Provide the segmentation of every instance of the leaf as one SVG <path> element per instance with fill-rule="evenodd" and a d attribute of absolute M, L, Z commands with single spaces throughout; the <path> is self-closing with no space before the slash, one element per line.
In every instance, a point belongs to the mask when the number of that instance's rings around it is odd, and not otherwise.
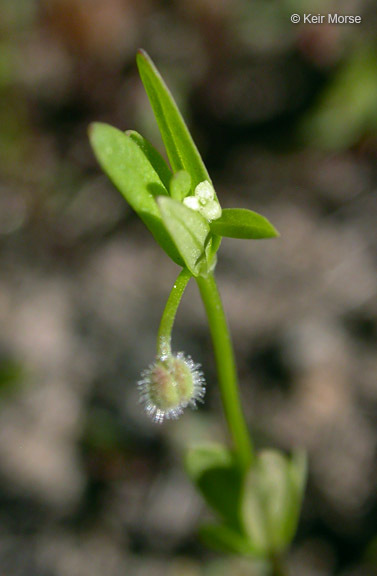
<path fill-rule="evenodd" d="M 212 263 L 215 267 L 217 258 L 216 254 L 219 249 L 222 239 L 222 237 L 218 235 L 212 233 L 212 240 L 207 257 L 209 263 Z"/>
<path fill-rule="evenodd" d="M 236 530 L 241 530 L 240 508 L 242 492 L 243 476 L 238 464 L 230 451 L 221 445 L 213 444 L 209 444 L 193 448 L 187 453 L 185 464 L 187 473 L 202 494 L 208 505 L 232 528 Z"/>
<path fill-rule="evenodd" d="M 182 170 L 175 173 L 170 183 L 170 191 L 171 197 L 181 202 L 191 191 L 191 178 L 188 172 Z"/>
<path fill-rule="evenodd" d="M 135 141 L 121 131 L 109 125 L 101 123 L 95 123 L 90 126 L 89 135 L 92 146 L 98 161 L 104 171 L 126 199 L 130 205 L 139 215 L 160 245 L 177 264 L 183 265 L 183 261 L 169 235 L 163 223 L 155 198 L 158 196 L 169 195 L 160 178 L 143 151 Z"/>
<path fill-rule="evenodd" d="M 307 457 L 304 451 L 297 451 L 293 453 L 289 468 L 289 472 L 292 485 L 295 490 L 301 494 L 305 488 L 307 477 Z"/>
<path fill-rule="evenodd" d="M 232 452 L 221 444 L 213 443 L 203 443 L 188 450 L 185 460 L 185 468 L 187 473 L 193 482 L 197 483 L 202 475 L 208 468 L 221 467 L 229 467 L 233 465 L 234 459 Z"/>
<path fill-rule="evenodd" d="M 157 121 L 162 138 L 164 142 L 170 163 L 174 172 L 181 170 L 185 170 L 191 175 L 193 188 L 194 188 L 201 182 L 205 180 L 211 181 L 209 175 L 189 131 L 177 106 L 170 92 L 160 74 L 150 58 L 144 51 L 140 50 L 137 56 L 137 63 L 141 79 L 148 96 Z"/>
<path fill-rule="evenodd" d="M 292 492 L 288 472 L 289 462 L 287 457 L 279 452 L 274 450 L 265 450 L 260 455 L 258 461 L 260 486 L 259 491 L 265 515 L 265 519 L 269 541 L 269 547 L 276 552 L 284 549 L 287 544 L 286 524 L 291 512 L 292 498 Z"/>
<path fill-rule="evenodd" d="M 306 477 L 306 464 L 305 458 L 300 452 L 290 459 L 277 451 L 265 450 L 258 457 L 256 464 L 249 472 L 246 479 L 242 507 L 242 513 L 245 529 L 256 550 L 263 554 L 276 554 L 282 552 L 291 542 L 296 530 Z"/>
<path fill-rule="evenodd" d="M 260 478 L 257 469 L 253 466 L 248 475 L 246 481 L 245 490 L 242 503 L 242 515 L 245 529 L 249 539 L 253 543 L 253 547 L 262 555 L 267 555 L 269 550 L 269 534 L 268 527 L 266 522 L 265 513 L 261 496 Z"/>
<path fill-rule="evenodd" d="M 259 239 L 276 237 L 280 235 L 270 222 L 266 218 L 259 214 L 250 210 L 237 208 L 235 209 L 223 209 L 221 218 L 215 220 L 210 223 L 211 231 L 215 234 L 227 237 L 243 239 Z"/>
<path fill-rule="evenodd" d="M 216 550 L 227 553 L 234 553 L 232 554 L 255 556 L 256 552 L 246 536 L 239 532 L 230 528 L 224 524 L 204 524 L 199 529 L 199 534 L 204 544 Z"/>
<path fill-rule="evenodd" d="M 287 516 L 287 520 L 285 528 L 286 538 L 289 543 L 292 540 L 296 532 L 306 486 L 307 476 L 307 457 L 305 453 L 301 451 L 298 451 L 293 454 L 289 463 L 288 472 L 292 496 L 290 510 Z"/>
<path fill-rule="evenodd" d="M 163 158 L 159 153 L 148 140 L 147 140 L 137 132 L 132 130 L 126 131 L 126 135 L 130 137 L 139 147 L 143 152 L 158 175 L 167 190 L 169 190 L 171 180 L 173 176 L 172 172 Z"/>
<path fill-rule="evenodd" d="M 207 246 L 210 241 L 210 231 L 208 221 L 202 217 L 199 213 L 192 210 L 174 199 L 165 197 L 160 197 L 158 201 L 163 221 L 181 257 L 192 274 L 196 276 L 206 272 L 208 268 L 206 253 Z"/>

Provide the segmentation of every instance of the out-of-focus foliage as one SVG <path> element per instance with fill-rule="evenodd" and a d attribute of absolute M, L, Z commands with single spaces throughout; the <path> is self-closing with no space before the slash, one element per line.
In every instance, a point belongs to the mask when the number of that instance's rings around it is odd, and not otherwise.
<path fill-rule="evenodd" d="M 308 135 L 309 141 L 315 145 L 328 150 L 344 150 L 357 143 L 364 137 L 376 135 L 377 131 L 377 45 L 373 44 L 372 46 L 363 46 L 353 52 L 340 66 L 321 95 L 318 104 L 303 125 L 303 133 Z"/>

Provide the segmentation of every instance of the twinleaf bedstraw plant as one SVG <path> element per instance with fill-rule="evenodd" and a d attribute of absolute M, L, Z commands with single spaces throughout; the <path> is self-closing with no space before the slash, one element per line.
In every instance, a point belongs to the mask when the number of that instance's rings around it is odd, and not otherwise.
<path fill-rule="evenodd" d="M 157 121 L 170 163 L 170 167 L 151 144 L 135 131 L 123 132 L 106 124 L 94 123 L 90 128 L 90 141 L 100 165 L 143 221 L 158 243 L 173 261 L 182 268 L 170 293 L 158 331 L 156 360 L 142 374 L 139 385 L 142 400 L 148 414 L 157 422 L 179 417 L 185 408 L 203 400 L 205 384 L 199 365 L 182 352 L 174 353 L 171 347 L 171 336 L 176 313 L 187 284 L 192 277 L 197 283 L 207 316 L 215 354 L 221 398 L 232 442 L 231 448 L 218 444 L 206 444 L 191 448 L 186 457 L 186 471 L 218 518 L 216 522 L 201 527 L 201 536 L 207 544 L 222 551 L 255 557 L 266 561 L 267 570 L 274 574 L 282 574 L 280 559 L 295 534 L 306 477 L 305 457 L 299 452 L 290 457 L 274 450 L 267 450 L 255 453 L 241 407 L 233 349 L 226 319 L 214 275 L 218 251 L 222 236 L 250 240 L 276 237 L 278 233 L 265 217 L 246 209 L 222 209 L 210 177 L 192 138 L 172 96 L 152 61 L 144 51 L 137 54 L 139 72 Z"/>

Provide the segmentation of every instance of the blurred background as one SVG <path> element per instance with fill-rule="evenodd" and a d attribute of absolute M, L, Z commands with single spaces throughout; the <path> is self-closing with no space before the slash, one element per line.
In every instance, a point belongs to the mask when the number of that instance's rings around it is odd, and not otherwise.
<path fill-rule="evenodd" d="M 210 172 L 223 207 L 244 207 L 261 212 L 279 228 L 281 239 L 269 241 L 224 240 L 219 254 L 218 279 L 233 334 L 246 415 L 259 447 L 306 448 L 310 464 L 309 482 L 298 534 L 288 559 L 290 574 L 310 576 L 368 576 L 377 573 L 377 354 L 377 256 L 376 252 L 377 220 L 377 8 L 375 0 L 174 0 L 0 0 L 0 573 L 6 576 L 252 576 L 261 574 L 253 563 L 206 551 L 195 536 L 198 525 L 209 514 L 182 471 L 182 455 L 189 444 L 202 439 L 227 439 L 216 382 L 215 368 L 204 312 L 194 284 L 189 286 L 177 318 L 173 348 L 186 351 L 202 364 L 209 384 L 205 404 L 196 412 L 187 412 L 179 421 L 157 426 L 148 421 L 138 402 L 136 382 L 141 371 L 153 360 L 158 322 L 177 271 L 100 170 L 87 143 L 87 126 L 94 119 L 138 130 L 162 150 L 160 138 L 135 65 L 136 48 L 144 47 L 155 61 L 178 101 Z M 289 16 L 295 12 L 355 14 L 363 17 L 360 25 L 293 25 Z"/>

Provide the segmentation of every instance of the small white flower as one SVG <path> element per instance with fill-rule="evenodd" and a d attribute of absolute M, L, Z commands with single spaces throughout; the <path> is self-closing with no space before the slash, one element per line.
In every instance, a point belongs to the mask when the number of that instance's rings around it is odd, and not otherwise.
<path fill-rule="evenodd" d="M 159 358 L 146 370 L 141 375 L 141 379 L 138 383 L 140 394 L 140 401 L 144 403 L 147 414 L 157 423 L 161 423 L 166 419 L 176 419 L 182 414 L 184 409 L 188 406 L 195 408 L 198 401 L 202 401 L 205 393 L 205 380 L 199 364 L 195 363 L 190 357 L 180 352 L 176 355 L 172 355 Z"/>
<path fill-rule="evenodd" d="M 210 221 L 220 218 L 222 212 L 221 207 L 218 201 L 215 197 L 215 192 L 211 183 L 207 180 L 198 184 L 195 189 L 193 196 L 188 196 L 182 201 L 185 205 L 193 210 L 197 211 Z"/>

